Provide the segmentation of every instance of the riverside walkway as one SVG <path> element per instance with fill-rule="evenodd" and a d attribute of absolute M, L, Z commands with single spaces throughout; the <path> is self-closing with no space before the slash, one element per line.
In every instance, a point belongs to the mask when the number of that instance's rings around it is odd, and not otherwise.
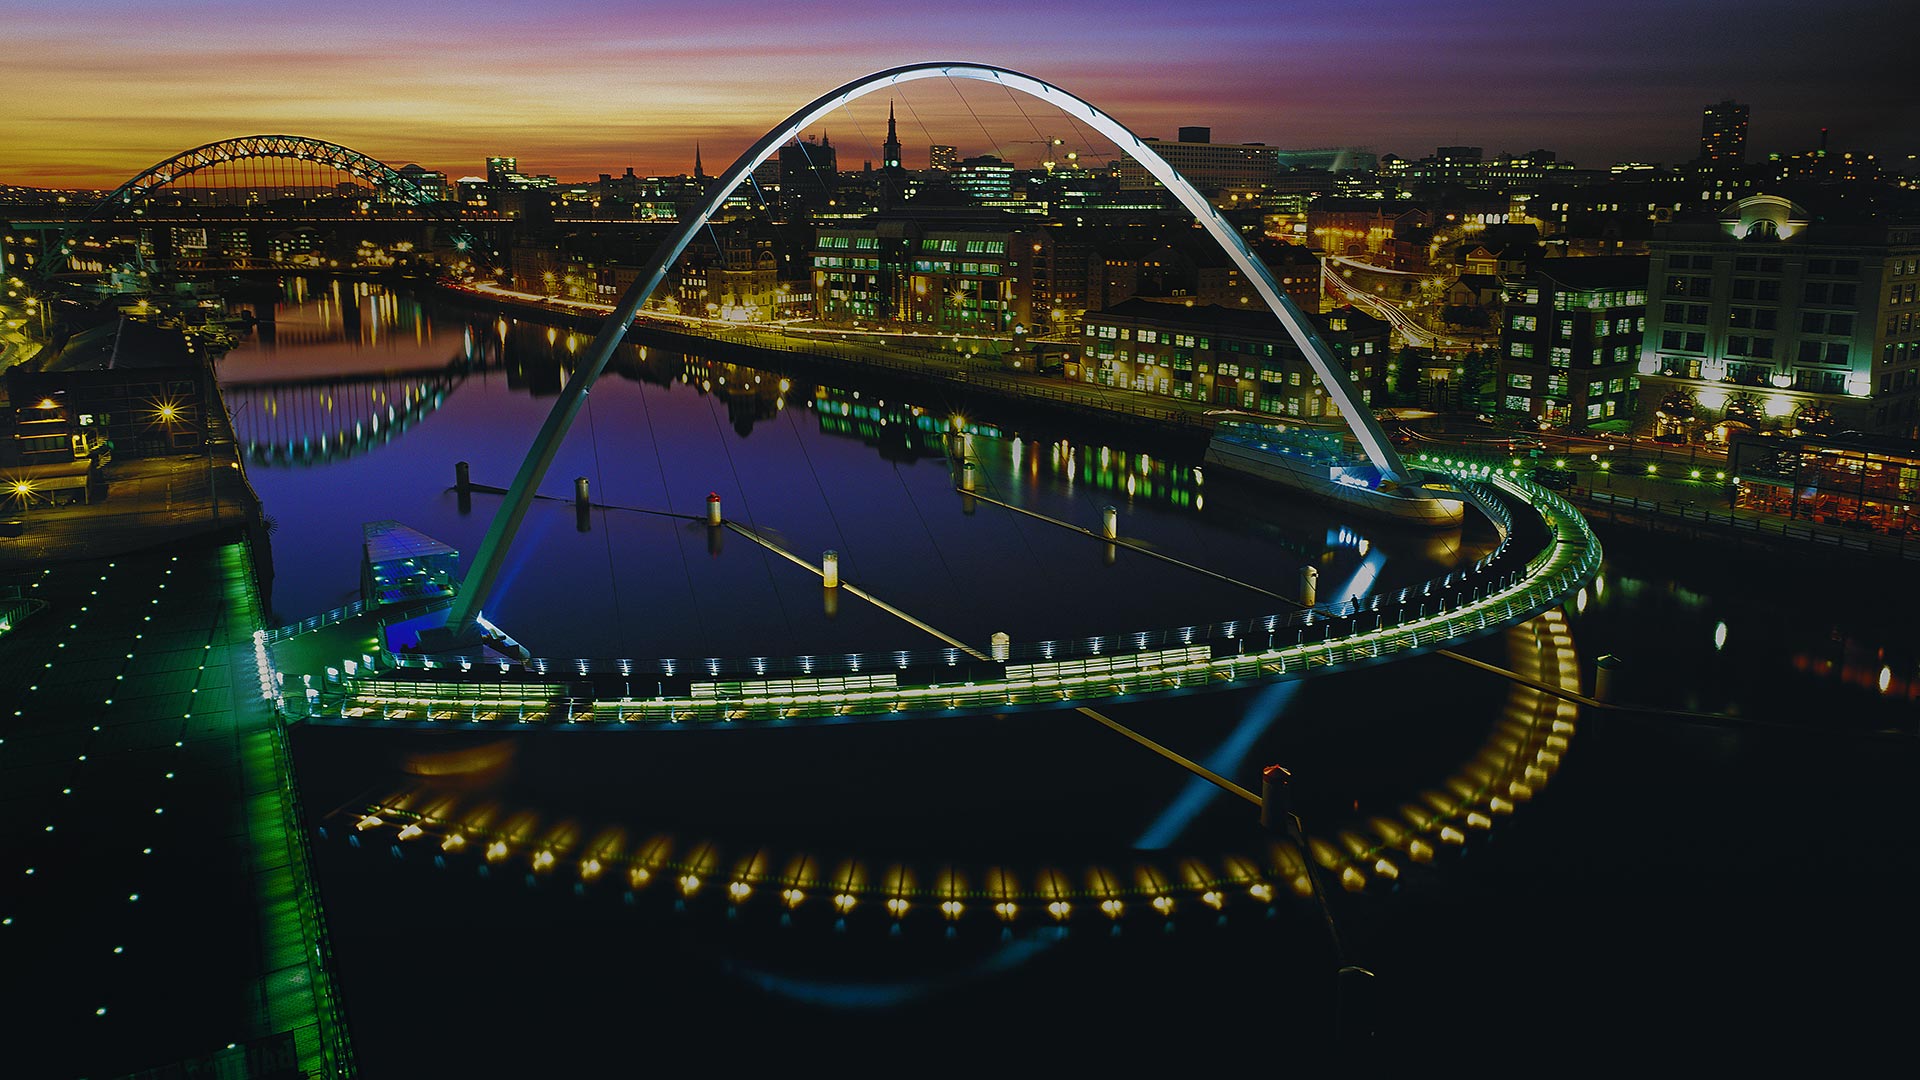
<path fill-rule="evenodd" d="M 0 645 L 0 952 L 6 959 L 10 1076 L 351 1076 L 353 1055 L 328 970 L 329 953 L 282 725 L 262 693 L 264 607 L 246 525 L 255 509 L 229 439 L 209 454 L 113 462 L 106 496 L 88 505 L 13 507 L 24 534 L 0 540 L 0 587 L 22 599 Z"/>

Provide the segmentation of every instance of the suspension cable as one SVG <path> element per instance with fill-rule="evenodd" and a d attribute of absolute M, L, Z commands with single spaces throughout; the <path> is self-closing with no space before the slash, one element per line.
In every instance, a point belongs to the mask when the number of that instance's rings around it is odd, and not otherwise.
<path fill-rule="evenodd" d="M 1010 507 L 1011 500 L 1003 500 L 996 498 L 987 501 L 1000 507 L 1029 556 L 1030 565 L 1042 565 L 1025 532 L 1022 528 L 1021 515 L 1014 512 Z M 953 457 L 948 445 L 950 439 L 942 438 L 943 453 L 950 475 L 953 470 Z M 999 493 L 991 478 L 982 476 L 991 491 Z M 964 476 L 965 461 L 963 457 L 960 463 L 962 479 Z M 956 438 L 964 439 L 967 433 L 963 429 Z M 976 470 L 984 475 L 986 470 Z"/>
<path fill-rule="evenodd" d="M 893 467 L 896 477 L 900 482 L 916 515 L 934 550 L 936 556 L 948 578 L 950 587 L 956 595 L 961 591 L 956 576 L 944 556 L 944 552 L 937 538 L 920 507 L 905 474 L 895 462 Z"/>
<path fill-rule="evenodd" d="M 991 133 L 977 115 L 956 82 L 951 76 L 947 76 L 946 80 L 953 89 L 955 93 L 981 130 L 987 141 L 987 151 L 991 153 L 997 151 L 998 147 Z"/>
<path fill-rule="evenodd" d="M 814 479 L 835 532 L 839 539 L 841 556 L 850 572 L 848 576 L 859 577 L 850 545 L 833 509 L 831 500 L 820 476 L 812 461 L 794 415 L 794 410 L 786 409 L 790 424 L 802 457 Z"/>
<path fill-rule="evenodd" d="M 711 644 L 687 558 L 681 528 L 675 527 L 673 531 L 695 619 L 700 629 L 702 644 Z M 646 387 L 643 381 L 640 386 L 643 408 L 656 465 L 659 472 L 668 511 L 673 512 L 672 489 L 665 471 L 655 426 L 652 420 Z"/>
<path fill-rule="evenodd" d="M 760 531 L 753 516 L 744 485 L 741 481 L 731 450 L 730 442 L 725 426 L 721 424 L 713 396 L 709 394 L 706 401 L 738 492 L 750 527 L 757 535 Z M 791 618 L 785 606 L 770 559 L 763 545 L 761 550 L 763 566 L 766 570 L 771 588 L 787 629 L 787 651 L 791 653 L 797 651 L 794 645 L 796 639 Z"/>
<path fill-rule="evenodd" d="M 918 115 L 911 102 L 911 98 L 904 95 L 901 99 L 902 103 L 906 104 L 915 122 L 921 129 L 924 137 L 928 140 L 929 147 L 933 144 L 933 136 L 924 122 Z"/>
<path fill-rule="evenodd" d="M 611 526 L 613 515 L 602 512 L 601 521 L 609 571 L 610 589 L 616 616 L 616 635 L 624 650 L 626 646 L 623 617 L 618 588 L 618 578 L 611 539 Z M 586 403 L 591 444 L 593 449 L 595 468 L 595 485 L 604 495 L 606 491 L 597 439 L 597 430 L 590 393 Z M 590 502 L 586 512 L 593 513 Z"/>

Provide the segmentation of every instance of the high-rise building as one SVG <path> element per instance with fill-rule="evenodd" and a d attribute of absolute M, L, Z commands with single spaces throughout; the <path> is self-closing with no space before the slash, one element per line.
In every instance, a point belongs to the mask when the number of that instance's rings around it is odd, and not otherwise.
<path fill-rule="evenodd" d="M 503 186 L 509 183 L 512 178 L 518 176 L 517 157 L 490 157 L 486 158 L 487 183 L 497 186 Z"/>
<path fill-rule="evenodd" d="M 929 169 L 943 171 L 951 171 L 957 162 L 956 148 L 950 145 L 934 144 L 929 147 Z"/>
<path fill-rule="evenodd" d="M 1741 200 L 1712 215 L 1676 221 L 1652 239 L 1646 331 L 1640 352 L 1641 413 L 1655 418 L 1656 434 L 1721 442 L 1736 432 L 1848 431 L 1912 438 L 1920 416 L 1920 220 L 1822 217 L 1781 196 L 1761 193 Z"/>
<path fill-rule="evenodd" d="M 839 186 L 836 152 L 829 139 L 823 136 L 819 141 L 796 142 L 782 147 L 778 152 L 780 199 L 789 214 L 823 208 L 833 201 Z"/>
<path fill-rule="evenodd" d="M 1749 112 L 1748 106 L 1724 99 L 1717 104 L 1706 106 L 1703 111 L 1699 163 L 1708 168 L 1736 167 L 1744 163 L 1745 146 Z"/>

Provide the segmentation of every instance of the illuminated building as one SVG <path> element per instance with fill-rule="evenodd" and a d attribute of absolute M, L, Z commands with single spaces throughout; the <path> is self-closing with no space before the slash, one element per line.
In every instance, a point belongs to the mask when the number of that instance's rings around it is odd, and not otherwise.
<path fill-rule="evenodd" d="M 1004 201 L 1011 197 L 1014 165 L 991 154 L 965 158 L 950 170 L 953 186 L 969 197 L 982 203 Z"/>
<path fill-rule="evenodd" d="M 1190 243 L 1177 233 L 1164 241 L 1124 240 L 1102 242 L 1087 261 L 1085 304 L 1088 309 L 1109 308 L 1136 296 L 1187 300 L 1226 307 L 1255 308 L 1263 306 L 1251 284 L 1245 280 L 1236 264 L 1214 247 Z M 1321 256 L 1305 247 L 1267 240 L 1254 246 L 1255 253 L 1268 267 L 1284 292 L 1304 311 L 1317 312 L 1321 305 Z"/>
<path fill-rule="evenodd" d="M 1262 144 L 1215 144 L 1210 141 L 1210 129 L 1203 127 L 1181 127 L 1177 142 L 1148 138 L 1143 140 L 1147 147 L 1163 158 L 1201 191 L 1209 193 L 1230 189 L 1241 191 L 1263 191 L 1281 175 L 1279 148 Z M 1120 187 L 1125 190 L 1152 189 L 1160 185 L 1131 157 L 1122 160 L 1120 168 Z"/>
<path fill-rule="evenodd" d="M 1002 213 L 971 208 L 921 207 L 908 214 L 893 212 L 874 214 L 859 222 L 819 229 L 812 254 L 814 295 L 819 319 L 840 323 L 888 323 L 937 331 L 1003 334 L 1032 325 L 1030 275 L 1034 259 L 1021 260 L 1022 250 L 1051 239 L 1020 230 Z"/>
<path fill-rule="evenodd" d="M 1910 439 L 1860 435 L 1809 437 L 1765 437 L 1736 431 L 1729 444 L 1728 475 L 1738 478 L 1732 489 L 1733 505 L 1791 517 L 1902 535 L 1920 525 L 1915 503 L 1920 493 L 1920 444 Z"/>
<path fill-rule="evenodd" d="M 1544 427 L 1581 430 L 1629 417 L 1638 381 L 1634 373 L 1646 320 L 1646 288 L 1649 259 L 1643 255 L 1545 259 L 1518 281 L 1506 286 L 1500 357 L 1496 370 L 1503 414 Z"/>
<path fill-rule="evenodd" d="M 955 147 L 950 145 L 935 144 L 929 146 L 929 169 L 940 171 L 948 171 L 953 168 L 957 160 Z"/>
<path fill-rule="evenodd" d="M 1308 419 L 1334 419 L 1340 414 L 1283 325 L 1267 311 L 1135 298 L 1086 315 L 1079 356 L 1066 365 L 1065 375 L 1086 382 L 1186 400 L 1211 402 L 1275 415 Z M 1322 315 L 1307 313 L 1307 317 L 1346 366 L 1362 400 L 1368 403 L 1385 387 L 1389 325 L 1348 306 Z"/>
<path fill-rule="evenodd" d="M 21 364 L 6 370 L 6 394 L 15 406 L 14 437 L 0 447 L 0 459 L 23 464 L 70 461 L 109 446 L 115 458 L 134 458 L 203 452 L 210 419 L 202 405 L 209 397 L 210 368 L 190 336 L 178 329 L 127 317 L 113 333 L 86 348 L 70 343 L 40 371 Z"/>
<path fill-rule="evenodd" d="M 1717 104 L 1708 106 L 1703 109 L 1699 162 L 1705 168 L 1738 167 L 1744 163 L 1749 106 L 1724 99 Z"/>
<path fill-rule="evenodd" d="M 447 177 L 443 172 L 428 170 L 417 164 L 407 164 L 397 170 L 398 174 L 411 183 L 430 199 L 440 201 L 450 198 Z"/>
<path fill-rule="evenodd" d="M 1822 219 L 1780 195 L 1754 195 L 1709 216 L 1676 221 L 1653 239 L 1646 329 L 1639 360 L 1643 414 L 1655 417 L 1656 434 L 1679 438 L 1725 440 L 1730 431 L 1853 431 L 1911 437 L 1916 428 L 1916 367 L 1920 351 L 1920 222 L 1886 218 Z"/>

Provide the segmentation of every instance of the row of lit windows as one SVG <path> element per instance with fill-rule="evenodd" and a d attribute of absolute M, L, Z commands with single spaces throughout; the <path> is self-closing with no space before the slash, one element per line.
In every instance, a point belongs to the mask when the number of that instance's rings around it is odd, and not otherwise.
<path fill-rule="evenodd" d="M 1646 291 L 1642 289 L 1586 292 L 1582 291 L 1563 292 L 1556 295 L 1554 305 L 1556 310 L 1566 311 L 1583 309 L 1598 310 L 1626 307 L 1644 307 L 1646 300 Z"/>
<path fill-rule="evenodd" d="M 1619 404 L 1614 398 L 1601 401 L 1589 400 L 1586 407 L 1586 417 L 1588 421 L 1597 421 L 1614 417 L 1619 412 Z M 1525 395 L 1509 394 L 1502 400 L 1505 411 L 1531 414 L 1531 398 Z M 1549 415 L 1572 408 L 1570 403 L 1563 407 L 1556 404 L 1556 399 L 1549 398 L 1542 400 L 1542 415 Z"/>
<path fill-rule="evenodd" d="M 1624 377 L 1610 380 L 1594 380 L 1587 383 L 1587 397 L 1596 398 L 1608 393 L 1622 393 L 1627 385 Z M 1569 380 L 1564 374 L 1549 375 L 1545 382 L 1545 389 L 1550 393 L 1564 396 L 1568 392 Z M 1535 376 L 1528 373 L 1511 373 L 1508 380 L 1508 388 L 1520 390 L 1532 390 L 1535 386 Z"/>
<path fill-rule="evenodd" d="M 1572 366 L 1573 350 L 1567 346 L 1554 346 L 1548 350 L 1550 366 L 1557 368 L 1568 368 Z M 1508 355 L 1516 359 L 1527 360 L 1537 360 L 1538 350 L 1534 344 L 1527 342 L 1511 342 L 1508 347 Z M 1604 347 L 1595 347 L 1588 352 L 1588 360 L 1591 365 L 1598 366 L 1608 361 L 1609 350 Z M 1611 357 L 1614 363 L 1625 363 L 1631 359 L 1632 347 L 1628 345 L 1620 345 L 1612 348 Z"/>
<path fill-rule="evenodd" d="M 1000 265 L 992 263 L 960 262 L 925 260 L 915 260 L 912 264 L 912 270 L 921 273 L 930 273 L 951 274 L 957 272 L 968 275 L 981 276 L 998 276 L 1002 273 Z"/>

